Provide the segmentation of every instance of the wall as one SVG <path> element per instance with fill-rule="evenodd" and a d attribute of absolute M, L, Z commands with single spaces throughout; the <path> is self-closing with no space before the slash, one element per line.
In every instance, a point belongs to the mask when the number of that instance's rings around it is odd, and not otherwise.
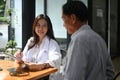
<path fill-rule="evenodd" d="M 0 24 L 0 32 L 4 35 L 0 36 L 0 48 L 5 48 L 6 45 L 8 41 L 8 24 Z"/>
<path fill-rule="evenodd" d="M 117 53 L 118 54 L 117 48 L 119 47 L 117 46 L 119 42 L 118 39 L 119 36 L 118 31 L 118 26 L 119 28 L 118 23 L 118 13 L 117 15 L 118 11 L 118 5 L 116 4 L 118 4 L 117 0 L 112 1 L 114 0 L 110 0 L 110 42 L 111 46 L 110 44 L 111 48 L 110 46 L 111 52 L 111 53 L 116 54 Z"/>
<path fill-rule="evenodd" d="M 11 15 L 13 15 L 12 20 L 13 18 L 13 23 L 12 27 L 16 28 L 15 29 L 15 39 L 17 43 L 17 47 L 22 48 L 22 0 L 14 0 L 14 13 Z"/>
<path fill-rule="evenodd" d="M 35 11 L 36 15 L 35 13 L 36 16 L 40 14 L 43 14 L 44 12 L 44 0 L 36 0 L 36 4 L 35 2 L 36 6 L 35 4 L 36 13 Z"/>
<path fill-rule="evenodd" d="M 48 1 L 47 5 L 48 3 L 47 7 L 47 14 L 50 16 L 53 26 L 54 33 L 56 38 L 67 38 L 67 33 L 63 25 L 63 22 L 61 17 L 62 15 L 62 5 L 66 2 L 68 1 L 66 0 L 58 0 L 60 1 L 56 0 L 48 0 Z"/>

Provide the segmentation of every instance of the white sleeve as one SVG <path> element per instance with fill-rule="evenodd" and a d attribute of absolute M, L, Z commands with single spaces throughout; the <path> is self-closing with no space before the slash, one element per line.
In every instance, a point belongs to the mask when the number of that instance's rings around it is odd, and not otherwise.
<path fill-rule="evenodd" d="M 29 46 L 32 46 L 33 44 L 33 37 L 30 37 L 27 42 L 27 43 L 24 48 L 23 52 L 23 56 L 22 60 L 25 61 L 26 61 L 26 54 L 29 48 Z"/>
<path fill-rule="evenodd" d="M 61 55 L 60 48 L 57 42 L 56 41 L 51 39 L 50 41 L 49 48 L 49 60 L 47 61 L 52 67 L 56 67 L 59 68 L 61 63 Z"/>

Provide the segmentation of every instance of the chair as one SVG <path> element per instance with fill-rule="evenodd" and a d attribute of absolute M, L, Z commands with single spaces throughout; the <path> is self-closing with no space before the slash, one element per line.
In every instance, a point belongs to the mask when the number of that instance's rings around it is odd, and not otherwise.
<path fill-rule="evenodd" d="M 60 76 L 61 79 L 59 80 L 62 80 L 64 72 L 65 65 L 66 61 L 66 53 L 67 55 L 66 50 L 61 49 L 61 54 L 62 56 L 60 69 L 61 77 Z"/>
<path fill-rule="evenodd" d="M 5 54 L 4 56 L 3 52 L 0 52 L 0 59 L 4 60 L 5 58 Z"/>
<path fill-rule="evenodd" d="M 66 50 L 61 49 L 62 60 L 66 55 Z"/>
<path fill-rule="evenodd" d="M 116 79 L 120 76 L 120 72 L 118 72 L 115 76 L 113 80 L 118 80 Z"/>
<path fill-rule="evenodd" d="M 0 59 L 4 60 L 5 58 L 5 56 L 0 56 Z"/>

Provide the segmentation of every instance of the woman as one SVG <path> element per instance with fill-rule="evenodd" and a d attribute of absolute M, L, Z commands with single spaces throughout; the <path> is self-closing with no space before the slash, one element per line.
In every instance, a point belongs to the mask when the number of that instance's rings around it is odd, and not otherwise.
<path fill-rule="evenodd" d="M 51 67 L 55 67 L 59 68 L 60 67 L 61 57 L 60 48 L 58 44 L 55 39 L 52 27 L 52 24 L 50 18 L 46 15 L 41 14 L 37 16 L 34 21 L 33 25 L 32 34 L 33 32 L 33 37 L 30 38 L 27 43 L 22 53 L 23 54 L 19 54 L 21 53 L 19 49 L 15 54 L 15 56 L 17 60 L 21 60 L 24 61 L 25 65 L 30 69 L 28 70 L 40 70 Z M 57 73 L 50 75 L 50 80 L 52 77 L 56 77 Z M 49 79 L 45 79 L 43 80 L 47 80 Z"/>

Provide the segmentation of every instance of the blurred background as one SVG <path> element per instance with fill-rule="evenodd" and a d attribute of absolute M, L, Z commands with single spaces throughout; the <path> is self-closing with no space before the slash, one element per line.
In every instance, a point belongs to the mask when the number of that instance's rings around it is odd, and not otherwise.
<path fill-rule="evenodd" d="M 21 48 L 19 49 L 23 49 L 29 37 L 30 38 L 32 35 L 32 24 L 34 19 L 37 15 L 42 13 L 47 15 L 50 16 L 53 26 L 55 36 L 59 43 L 61 50 L 66 51 L 70 41 L 70 36 L 67 32 L 63 26 L 63 23 L 61 17 L 62 9 L 61 9 L 63 4 L 68 1 L 72 1 L 70 0 L 0 0 L 0 52 L 3 53 L 8 53 L 9 55 L 13 55 L 16 49 Z M 119 0 L 80 0 L 83 1 L 85 3 L 88 8 L 89 12 L 89 17 L 88 24 L 92 26 L 90 27 L 103 37 L 106 42 L 108 49 L 108 51 L 110 54 L 115 68 L 116 74 L 120 71 L 120 28 L 120 17 L 119 12 L 120 14 L 120 8 L 119 10 L 120 5 L 118 5 L 120 2 Z M 65 53 L 63 53 L 63 56 L 65 56 Z"/>

